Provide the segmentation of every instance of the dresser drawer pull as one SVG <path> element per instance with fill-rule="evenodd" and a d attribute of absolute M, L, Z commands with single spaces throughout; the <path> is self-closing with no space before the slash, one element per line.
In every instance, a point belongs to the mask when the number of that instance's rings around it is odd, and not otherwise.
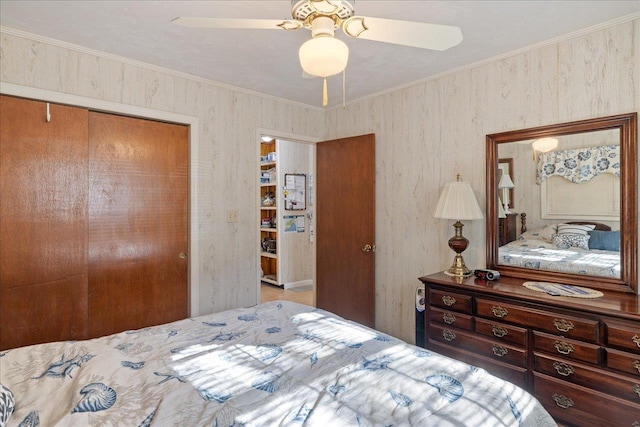
<path fill-rule="evenodd" d="M 453 306 L 456 302 L 456 299 L 448 295 L 446 295 L 442 297 L 442 300 L 445 305 L 449 307 Z"/>
<path fill-rule="evenodd" d="M 640 374 L 640 360 L 635 360 L 632 365 Z"/>
<path fill-rule="evenodd" d="M 563 395 L 559 395 L 554 393 L 552 397 L 558 407 L 565 409 L 572 407 L 574 405 L 573 401 L 569 398 Z"/>
<path fill-rule="evenodd" d="M 632 342 L 634 342 L 640 349 L 640 337 L 638 335 L 634 335 L 632 338 Z"/>
<path fill-rule="evenodd" d="M 639 398 L 640 396 L 640 385 L 636 385 L 638 384 L 634 385 L 633 390 L 638 396 Z"/>
<path fill-rule="evenodd" d="M 573 323 L 564 319 L 554 319 L 553 323 L 557 330 L 563 332 L 567 332 L 573 329 L 574 327 Z"/>
<path fill-rule="evenodd" d="M 445 340 L 450 342 L 456 339 L 456 334 L 453 332 L 449 330 L 443 330 L 442 335 Z"/>
<path fill-rule="evenodd" d="M 559 362 L 554 362 L 553 366 L 559 375 L 561 375 L 567 377 L 574 373 L 575 371 L 573 367 L 572 366 L 565 363 Z"/>
<path fill-rule="evenodd" d="M 554 346 L 558 352 L 562 354 L 567 355 L 574 351 L 575 350 L 573 346 L 569 343 L 561 341 L 555 341 Z M 640 361 L 639 364 L 640 366 Z"/>
<path fill-rule="evenodd" d="M 447 313 L 443 313 L 442 318 L 444 323 L 448 324 L 450 325 L 455 323 L 456 319 L 456 318 L 453 314 Z"/>
<path fill-rule="evenodd" d="M 494 355 L 501 357 L 505 356 L 508 352 L 508 350 L 504 347 L 497 345 L 493 345 L 492 348 Z"/>
<path fill-rule="evenodd" d="M 492 332 L 494 336 L 501 338 L 507 335 L 508 335 L 508 331 L 505 328 L 498 326 L 493 325 L 492 328 Z"/>
<path fill-rule="evenodd" d="M 508 311 L 502 307 L 498 306 L 493 306 L 492 309 L 492 313 L 493 313 L 495 317 L 502 318 L 508 315 Z"/>

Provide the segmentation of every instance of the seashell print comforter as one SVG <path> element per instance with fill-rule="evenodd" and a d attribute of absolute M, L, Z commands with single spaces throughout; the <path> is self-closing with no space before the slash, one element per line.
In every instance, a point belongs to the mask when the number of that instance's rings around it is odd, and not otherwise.
<path fill-rule="evenodd" d="M 541 240 L 531 239 L 519 239 L 498 248 L 498 264 L 532 269 L 553 271 L 613 278 L 620 278 L 621 273 L 620 252 L 593 249 L 587 250 L 576 248 L 560 248 L 553 244 Z"/>
<path fill-rule="evenodd" d="M 514 385 L 489 375 L 486 371 L 417 347 L 322 310 L 290 302 L 276 301 L 244 309 L 237 309 L 85 341 L 51 343 L 20 348 L 0 353 L 0 426 L 96 426 L 101 425 L 138 426 L 342 426 L 554 426 L 554 422 L 534 397 Z"/>

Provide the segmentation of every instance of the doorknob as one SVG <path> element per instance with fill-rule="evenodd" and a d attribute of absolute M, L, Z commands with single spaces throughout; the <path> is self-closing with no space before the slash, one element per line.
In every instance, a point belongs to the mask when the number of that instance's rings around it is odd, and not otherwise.
<path fill-rule="evenodd" d="M 186 259 L 187 257 L 186 253 L 182 252 L 179 254 L 179 258 L 182 259 Z"/>
<path fill-rule="evenodd" d="M 369 252 L 373 249 L 371 245 L 367 244 L 363 246 L 362 249 L 363 252 Z"/>

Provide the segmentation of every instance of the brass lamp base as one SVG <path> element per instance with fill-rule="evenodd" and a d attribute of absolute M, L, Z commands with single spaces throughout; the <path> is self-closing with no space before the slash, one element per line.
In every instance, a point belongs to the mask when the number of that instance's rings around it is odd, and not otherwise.
<path fill-rule="evenodd" d="M 449 269 L 444 271 L 445 274 L 454 277 L 469 277 L 472 273 L 466 266 L 463 258 L 461 254 L 468 247 L 469 240 L 462 236 L 462 231 L 463 225 L 459 220 L 454 224 L 455 234 L 448 242 L 450 248 L 457 253 L 454 258 L 453 264 Z"/>
<path fill-rule="evenodd" d="M 467 277 L 471 276 L 472 272 L 467 268 L 464 262 L 463 257 L 458 253 L 454 258 L 453 265 L 449 269 L 444 271 L 444 274 L 455 277 Z"/>

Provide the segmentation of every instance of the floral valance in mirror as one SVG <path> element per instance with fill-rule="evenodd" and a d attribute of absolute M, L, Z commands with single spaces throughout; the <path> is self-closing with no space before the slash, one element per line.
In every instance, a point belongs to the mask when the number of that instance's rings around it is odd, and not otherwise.
<path fill-rule="evenodd" d="M 605 146 L 555 151 L 539 154 L 536 175 L 536 183 L 541 185 L 542 181 L 552 176 L 560 176 L 574 183 L 582 183 L 590 180 L 597 175 L 604 173 L 610 173 L 620 177 L 620 145 L 605 145 Z"/>

